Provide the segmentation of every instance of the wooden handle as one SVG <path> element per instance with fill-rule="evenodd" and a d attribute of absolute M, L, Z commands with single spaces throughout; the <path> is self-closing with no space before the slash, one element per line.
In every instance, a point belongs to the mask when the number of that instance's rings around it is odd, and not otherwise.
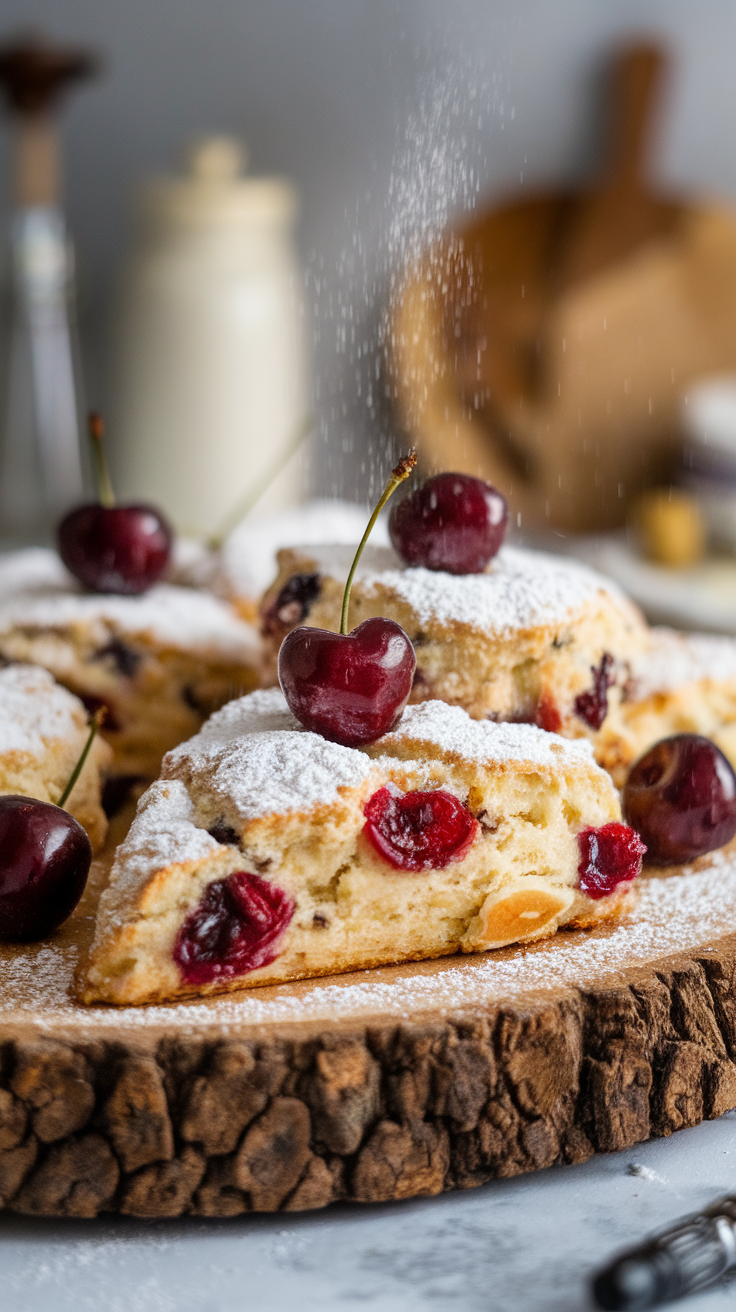
<path fill-rule="evenodd" d="M 612 188 L 639 190 L 644 188 L 649 140 L 657 102 L 667 67 L 667 59 L 662 48 L 648 45 L 636 45 L 622 50 L 613 68 L 611 103 L 611 152 L 608 173 L 608 185 Z"/>

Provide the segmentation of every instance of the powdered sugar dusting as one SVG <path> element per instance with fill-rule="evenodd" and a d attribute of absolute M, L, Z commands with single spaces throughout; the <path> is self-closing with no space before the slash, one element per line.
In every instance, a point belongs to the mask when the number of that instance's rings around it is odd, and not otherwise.
<path fill-rule="evenodd" d="M 632 666 L 633 694 L 639 699 L 655 693 L 674 690 L 687 684 L 707 680 L 718 682 L 736 681 L 736 639 L 713 635 L 680 633 L 666 628 L 653 628 L 651 632 L 651 647 L 634 661 Z"/>
<path fill-rule="evenodd" d="M 79 700 L 59 685 L 47 671 L 39 667 L 19 664 L 0 670 L 0 754 L 18 752 L 41 758 L 52 740 L 65 740 L 78 735 L 86 717 Z"/>
<path fill-rule="evenodd" d="M 103 643 L 110 630 L 147 637 L 172 649 L 211 654 L 248 664 L 257 664 L 259 657 L 259 645 L 255 629 L 237 617 L 228 605 L 207 592 L 165 584 L 157 585 L 141 596 L 133 597 L 84 593 L 52 551 L 35 548 L 9 555 L 0 562 L 0 634 L 14 627 L 62 630 L 83 624 L 91 626 L 95 640 Z"/>
<path fill-rule="evenodd" d="M 279 689 L 252 693 L 232 702 L 214 715 L 197 735 L 168 754 L 162 766 L 163 778 L 184 778 L 191 790 L 228 801 L 245 821 L 268 815 L 310 810 L 314 805 L 335 801 L 339 787 L 358 787 L 368 776 L 372 767 L 364 751 L 340 746 L 304 730 L 291 714 Z M 419 757 L 422 743 L 430 743 L 448 753 L 473 762 L 531 762 L 536 768 L 555 769 L 574 763 L 596 769 L 588 741 L 568 741 L 529 725 L 472 721 L 463 709 L 435 701 L 406 708 L 397 730 L 374 743 L 369 750 L 372 757 L 390 754 L 395 746 L 416 742 Z"/>
<path fill-rule="evenodd" d="M 289 985 L 250 990 L 209 1000 L 138 1008 L 82 1008 L 70 999 L 75 957 L 74 949 L 28 948 L 2 953 L 0 972 L 6 1021 L 14 1014 L 47 1030 L 68 1022 L 87 1031 L 166 1026 L 186 1033 L 201 1028 L 226 1032 L 265 1024 L 286 1026 L 307 1021 L 319 1024 L 384 1018 L 397 1022 L 421 1017 L 426 1012 L 462 1013 L 536 992 L 581 987 L 678 952 L 707 947 L 736 925 L 736 855 L 716 853 L 707 868 L 685 870 L 683 875 L 642 880 L 639 901 L 617 925 L 589 933 L 562 933 L 539 945 L 420 964 L 409 969 L 387 968 Z"/>
<path fill-rule="evenodd" d="M 219 845 L 206 829 L 196 827 L 193 821 L 193 805 L 185 785 L 177 780 L 155 781 L 139 801 L 135 820 L 126 838 L 117 850 L 111 871 L 109 885 L 102 894 L 100 901 L 100 922 L 109 923 L 116 921 L 123 909 L 156 871 L 169 865 L 204 860 L 216 851 Z"/>
<path fill-rule="evenodd" d="M 419 568 L 406 568 L 392 549 L 377 546 L 365 551 L 356 575 L 365 596 L 383 596 L 388 589 L 411 607 L 419 626 L 461 624 L 472 629 L 505 636 L 519 630 L 569 622 L 605 595 L 620 605 L 629 606 L 617 586 L 582 563 L 570 559 L 516 547 L 504 546 L 483 574 L 456 575 Z M 344 546 L 304 548 L 304 556 L 314 560 L 317 571 L 342 581 L 346 576 L 353 556 Z"/>
<path fill-rule="evenodd" d="M 292 730 L 298 732 L 304 731 L 289 709 L 280 688 L 273 688 L 254 692 L 231 701 L 210 717 L 197 734 L 167 754 L 165 760 L 173 769 L 174 763 L 185 758 L 194 759 L 201 755 L 206 759 L 220 752 L 223 746 L 233 743 L 249 734 Z"/>
<path fill-rule="evenodd" d="M 380 578 L 367 575 L 362 586 L 369 596 L 372 588 L 392 589 L 412 608 L 420 624 L 461 624 L 477 630 L 507 635 L 514 631 L 568 622 L 598 600 L 602 593 L 618 598 L 622 596 L 615 587 L 587 567 L 554 556 L 512 547 L 503 547 L 484 574 L 457 576 L 420 568 L 386 572 Z"/>
<path fill-rule="evenodd" d="M 161 770 L 164 778 L 185 777 L 191 789 L 227 801 L 244 821 L 268 815 L 308 810 L 319 804 L 336 801 L 340 787 L 359 787 L 374 768 L 362 752 L 330 742 L 301 728 L 291 715 L 281 692 L 275 689 L 240 698 L 213 716 L 201 733 L 166 756 Z"/>
<path fill-rule="evenodd" d="M 431 701 L 407 707 L 396 730 L 374 744 L 373 753 L 389 750 L 394 745 L 416 743 L 419 750 L 426 742 L 441 749 L 444 754 L 458 756 L 466 760 L 500 763 L 507 761 L 524 762 L 546 769 L 559 769 L 571 764 L 594 766 L 593 748 L 589 740 L 567 740 L 528 724 L 500 723 L 473 720 L 460 708 L 438 701 Z"/>

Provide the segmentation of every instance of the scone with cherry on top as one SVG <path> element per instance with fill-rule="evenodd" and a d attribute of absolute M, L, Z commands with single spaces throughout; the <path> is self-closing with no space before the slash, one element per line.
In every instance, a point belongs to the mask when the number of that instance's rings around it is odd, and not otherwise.
<path fill-rule="evenodd" d="M 231 607 L 206 592 L 159 583 L 140 597 L 85 593 L 66 570 L 54 552 L 38 548 L 14 553 L 0 560 L 0 657 L 45 667 L 92 711 L 103 705 L 108 711 L 102 734 L 112 748 L 111 777 L 121 789 L 126 783 L 147 783 L 157 776 L 164 753 L 196 732 L 210 713 L 232 698 L 260 684 L 260 643 L 256 630 L 236 616 Z"/>
<path fill-rule="evenodd" d="M 57 804 L 79 760 L 89 733 L 87 713 L 80 700 L 58 684 L 46 670 L 35 666 L 14 664 L 0 670 L 0 793 L 19 795 Z M 65 808 L 85 829 L 95 850 L 101 848 L 107 832 L 107 821 L 101 803 L 102 782 L 112 754 L 108 746 L 97 736 L 94 740 Z"/>
<path fill-rule="evenodd" d="M 561 926 L 587 926 L 621 911 L 641 866 L 642 844 L 621 819 L 618 795 L 608 775 L 595 764 L 589 743 L 568 741 L 532 726 L 472 721 L 462 709 L 437 702 L 407 708 L 397 729 L 362 751 L 337 745 L 299 727 L 277 689 L 240 698 L 214 715 L 198 735 L 166 756 L 161 777 L 142 797 L 134 823 L 119 850 L 100 903 L 94 942 L 80 992 L 85 1003 L 138 1004 L 262 985 L 453 953 L 482 951 L 550 936 Z"/>
<path fill-rule="evenodd" d="M 647 628 L 638 611 L 612 583 L 577 561 L 504 545 L 484 572 L 461 575 L 405 566 L 390 548 L 367 547 L 359 564 L 350 599 L 349 627 L 378 615 L 399 622 L 415 646 L 417 664 L 412 702 L 439 699 L 464 708 L 473 718 L 531 722 L 569 737 L 590 735 L 598 729 L 629 677 L 631 659 L 647 645 Z M 278 649 L 287 631 L 299 624 L 338 631 L 344 585 L 353 552 L 347 547 L 307 547 L 279 552 L 280 575 L 262 600 L 261 612 L 268 676 L 274 681 Z"/>

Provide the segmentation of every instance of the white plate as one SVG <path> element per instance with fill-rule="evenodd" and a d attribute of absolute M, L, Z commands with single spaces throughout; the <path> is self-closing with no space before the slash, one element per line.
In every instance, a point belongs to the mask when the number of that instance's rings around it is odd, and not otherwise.
<path fill-rule="evenodd" d="M 612 577 L 643 610 L 651 622 L 674 625 L 678 628 L 708 630 L 728 634 L 736 634 L 736 559 L 729 557 L 711 557 L 698 566 L 685 570 L 669 569 L 646 562 L 629 544 L 623 532 L 565 541 L 564 550 Z"/>

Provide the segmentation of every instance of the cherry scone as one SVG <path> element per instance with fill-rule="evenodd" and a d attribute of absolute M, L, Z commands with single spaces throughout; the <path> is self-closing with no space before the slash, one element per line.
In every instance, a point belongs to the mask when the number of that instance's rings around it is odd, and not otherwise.
<path fill-rule="evenodd" d="M 736 768 L 736 639 L 712 635 L 679 633 L 666 628 L 652 628 L 647 647 L 632 660 L 630 677 L 621 697 L 615 701 L 596 741 L 596 758 L 612 775 L 617 785 L 623 788 L 629 766 L 655 743 L 674 734 L 691 733 L 711 738 Z"/>
<path fill-rule="evenodd" d="M 101 734 L 112 748 L 111 777 L 122 788 L 126 782 L 148 783 L 157 776 L 164 753 L 196 732 L 210 713 L 233 697 L 256 688 L 260 682 L 260 642 L 255 628 L 236 616 L 231 607 L 205 591 L 159 583 L 139 597 L 86 593 L 69 575 L 54 552 L 38 548 L 17 552 L 0 560 L 0 657 L 45 667 L 92 711 L 103 705 L 108 714 Z"/>
<path fill-rule="evenodd" d="M 641 866 L 642 844 L 622 822 L 618 796 L 609 776 L 596 765 L 589 742 L 571 742 L 531 726 L 472 721 L 463 710 L 436 701 L 408 708 L 396 730 L 362 750 L 337 745 L 301 728 L 278 690 L 267 690 L 234 701 L 213 716 L 198 735 L 166 756 L 161 777 L 142 797 L 131 829 L 116 854 L 109 885 L 101 897 L 93 948 L 79 991 L 83 1001 L 134 1004 L 260 985 L 454 953 L 476 952 L 553 935 L 560 926 L 588 926 L 621 910 Z"/>
<path fill-rule="evenodd" d="M 438 699 L 464 708 L 473 718 L 530 722 L 566 736 L 593 736 L 629 681 L 631 660 L 648 647 L 648 630 L 640 614 L 615 585 L 576 561 L 505 545 L 483 573 L 461 575 L 405 566 L 390 548 L 367 547 L 359 565 L 350 600 L 350 627 L 379 615 L 399 622 L 415 646 L 417 665 L 412 702 Z M 263 599 L 261 610 L 268 678 L 274 679 L 278 649 L 287 631 L 299 624 L 338 630 L 345 578 L 353 556 L 349 547 L 287 549 L 279 553 L 280 574 Z"/>
<path fill-rule="evenodd" d="M 0 670 L 0 793 L 21 795 L 57 804 L 83 750 L 89 732 L 87 712 L 79 699 L 58 684 L 46 670 L 35 666 L 12 664 Z M 87 832 L 94 850 L 102 847 L 107 831 L 107 820 L 101 804 L 102 785 L 112 754 L 109 747 L 97 736 L 94 741 L 65 807 Z"/>

